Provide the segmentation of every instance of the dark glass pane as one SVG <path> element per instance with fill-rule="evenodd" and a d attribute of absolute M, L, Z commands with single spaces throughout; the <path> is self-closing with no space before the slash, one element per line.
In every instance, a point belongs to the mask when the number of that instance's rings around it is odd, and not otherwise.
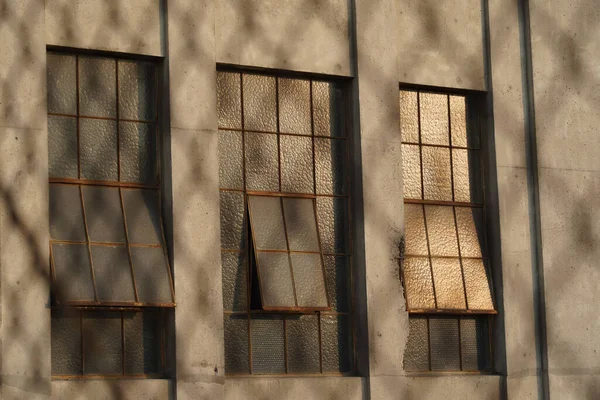
<path fill-rule="evenodd" d="M 257 196 L 248 196 L 248 203 L 251 219 L 252 231 L 254 240 L 254 244 L 258 250 L 287 250 L 286 238 L 283 219 L 282 209 L 279 197 Z"/>
<path fill-rule="evenodd" d="M 52 255 L 55 278 L 54 287 L 54 293 L 57 299 L 67 301 L 94 301 L 95 298 L 87 244 L 55 244 L 52 245 Z"/>
<path fill-rule="evenodd" d="M 276 87 L 275 78 L 266 76 L 243 74 L 244 129 L 261 131 L 276 132 L 277 127 L 276 118 Z"/>
<path fill-rule="evenodd" d="M 427 318 L 415 317 L 409 317 L 409 335 L 404 354 L 404 367 L 406 371 L 425 371 L 429 370 L 429 356 L 428 337 Z"/>
<path fill-rule="evenodd" d="M 118 188 L 87 186 L 82 186 L 86 217 L 89 235 L 92 242 L 125 243 L 125 236 L 124 223 L 120 196 Z"/>
<path fill-rule="evenodd" d="M 230 374 L 240 373 L 245 374 L 249 374 L 249 363 L 248 322 L 247 315 L 224 315 L 224 329 L 225 333 L 224 337 L 225 357 L 225 373 Z"/>
<path fill-rule="evenodd" d="M 452 149 L 452 159 L 454 191 L 455 201 L 462 202 L 470 202 L 479 203 L 483 201 L 481 194 L 481 174 L 482 166 L 479 157 L 479 151 L 475 151 L 460 149 Z"/>
<path fill-rule="evenodd" d="M 163 244 L 160 214 L 158 199 L 158 192 L 154 190 L 121 189 L 127 224 L 129 238 L 129 242 L 133 244 Z"/>
<path fill-rule="evenodd" d="M 455 318 L 431 317 L 429 320 L 429 328 L 431 352 L 431 370 L 460 370 L 459 341 L 459 335 L 458 320 Z"/>
<path fill-rule="evenodd" d="M 461 317 L 460 321 L 461 337 L 462 365 L 462 369 L 466 371 L 486 371 L 490 369 L 490 344 L 488 322 L 488 316 L 481 317 Z"/>
<path fill-rule="evenodd" d="M 247 306 L 248 284 L 248 276 L 247 267 L 245 261 L 244 253 L 230 252 L 221 252 L 222 272 L 223 298 L 223 306 L 224 310 L 233 311 L 237 311 L 246 310 Z"/>
<path fill-rule="evenodd" d="M 272 253 L 258 252 L 258 271 L 263 302 L 263 306 L 268 307 L 295 307 L 294 290 L 289 262 L 288 253 Z"/>
<path fill-rule="evenodd" d="M 233 131 L 219 131 L 219 138 L 218 142 L 219 150 L 219 182 L 220 188 L 237 189 L 243 189 L 243 146 L 242 133 Z"/>
<path fill-rule="evenodd" d="M 127 61 L 119 60 L 118 64 L 119 76 L 119 118 L 124 119 L 135 120 L 154 121 L 156 117 L 156 94 L 157 78 L 154 64 L 149 62 L 131 61 Z"/>
<path fill-rule="evenodd" d="M 319 231 L 321 238 L 321 244 L 323 253 L 348 253 L 348 241 L 349 237 L 348 218 L 348 201 L 344 198 L 322 197 L 317 197 L 317 204 Z"/>
<path fill-rule="evenodd" d="M 346 173 L 347 169 L 346 164 L 346 148 L 347 142 L 344 140 L 333 140 L 321 138 L 315 138 L 315 157 L 316 191 L 320 194 L 335 194 L 340 195 L 346 193 Z"/>
<path fill-rule="evenodd" d="M 159 311 L 145 311 L 139 312 L 127 312 L 123 313 L 125 372 L 127 374 L 155 374 L 162 372 L 161 339 L 161 332 L 162 322 Z"/>
<path fill-rule="evenodd" d="M 321 315 L 321 326 L 322 356 L 323 372 L 350 372 L 353 367 L 353 356 L 352 333 L 348 315 L 329 316 L 327 315 Z"/>
<path fill-rule="evenodd" d="M 312 81 L 313 99 L 313 114 L 314 134 L 318 136 L 333 136 L 338 137 L 345 136 L 345 129 L 343 117 L 343 96 L 341 88 L 338 84 L 330 82 L 324 82 Z"/>
<path fill-rule="evenodd" d="M 109 117 L 116 118 L 116 63 L 114 59 L 79 56 L 79 89 L 80 115 L 102 117 Z"/>
<path fill-rule="evenodd" d="M 72 55 L 65 55 L 53 53 L 48 53 L 46 61 L 47 63 L 47 79 L 48 101 L 48 112 L 73 115 L 77 114 L 76 79 L 76 57 Z"/>
<path fill-rule="evenodd" d="M 52 375 L 78 375 L 82 374 L 81 342 L 80 315 L 78 311 L 68 312 L 52 311 L 51 326 L 51 369 Z"/>
<path fill-rule="evenodd" d="M 312 138 L 306 137 L 280 135 L 280 142 L 281 180 L 281 191 L 291 193 L 314 193 L 313 174 L 313 159 Z"/>
<path fill-rule="evenodd" d="M 311 135 L 310 85 L 310 81 L 294 79 L 278 78 L 279 90 L 279 115 L 280 131 L 287 133 L 294 133 L 306 135 Z"/>
<path fill-rule="evenodd" d="M 313 199 L 301 198 L 283 198 L 283 205 L 285 220 L 289 243 L 289 247 L 291 251 L 307 251 L 320 252 L 319 246 L 315 215 L 315 208 Z"/>
<path fill-rule="evenodd" d="M 57 240 L 65 240 L 85 242 L 86 238 L 83 219 L 79 186 L 73 185 L 50 184 L 49 192 L 50 238 Z"/>
<path fill-rule="evenodd" d="M 218 126 L 221 128 L 228 128 L 241 129 L 241 86 L 240 75 L 239 73 L 217 72 L 217 99 L 218 121 Z"/>
<path fill-rule="evenodd" d="M 77 118 L 48 115 L 48 160 L 49 176 L 55 178 L 69 178 L 78 179 L 78 171 Z"/>
<path fill-rule="evenodd" d="M 157 166 L 156 155 L 157 139 L 154 124 L 145 123 L 123 122 L 119 122 L 120 152 L 120 181 L 125 182 L 132 182 L 153 185 L 157 184 Z"/>
<path fill-rule="evenodd" d="M 482 247 L 480 243 L 479 235 L 483 224 L 482 210 L 481 208 L 459 207 L 455 207 L 455 212 L 460 246 L 461 256 L 464 257 L 482 257 Z"/>
<path fill-rule="evenodd" d="M 130 247 L 139 301 L 145 303 L 170 303 L 173 301 L 172 297 L 171 286 L 164 252 L 162 248 Z"/>
<path fill-rule="evenodd" d="M 466 101 L 465 96 L 449 96 L 450 106 L 451 132 L 451 136 L 452 146 L 459 147 L 467 147 L 467 128 Z"/>
<path fill-rule="evenodd" d="M 251 321 L 252 355 L 252 368 L 254 374 L 270 374 L 285 373 L 285 362 L 284 341 L 283 320 L 266 317 L 258 317 L 254 316 Z"/>
<path fill-rule="evenodd" d="M 322 262 L 320 254 L 291 254 L 295 288 L 299 307 L 328 307 L 327 301 Z"/>
<path fill-rule="evenodd" d="M 351 302 L 350 285 L 350 261 L 349 257 L 337 256 L 324 256 L 326 277 L 327 291 L 331 308 L 342 312 L 349 311 Z"/>
<path fill-rule="evenodd" d="M 279 192 L 279 175 L 278 152 L 277 135 L 272 134 L 254 133 L 245 133 L 246 186 L 248 190 Z"/>
<path fill-rule="evenodd" d="M 468 307 L 471 310 L 494 310 L 494 308 L 490 286 L 490 282 L 482 259 L 462 259 L 462 264 L 467 297 Z"/>
<path fill-rule="evenodd" d="M 220 213 L 221 235 L 221 247 L 229 249 L 240 249 L 244 247 L 246 238 L 245 234 L 246 228 L 244 201 L 244 194 L 239 192 L 230 192 L 222 191 L 220 194 Z"/>
<path fill-rule="evenodd" d="M 125 246 L 114 247 L 110 246 L 92 246 L 92 259 L 98 296 L 99 301 L 116 302 L 134 302 L 135 298 L 127 249 Z"/>
<path fill-rule="evenodd" d="M 84 374 L 89 375 L 103 374 L 110 375 L 122 373 L 122 357 L 121 316 L 121 312 L 110 312 L 92 311 L 83 313 L 83 342 L 84 364 Z"/>
<path fill-rule="evenodd" d="M 286 322 L 288 365 L 288 373 L 316 373 L 320 372 L 320 365 L 319 361 L 320 353 L 319 347 L 318 316 L 303 315 L 287 318 Z"/>
<path fill-rule="evenodd" d="M 81 178 L 90 180 L 109 181 L 118 181 L 117 152 L 117 122 L 110 120 L 103 120 L 82 118 L 79 120 L 80 132 L 80 148 Z"/>

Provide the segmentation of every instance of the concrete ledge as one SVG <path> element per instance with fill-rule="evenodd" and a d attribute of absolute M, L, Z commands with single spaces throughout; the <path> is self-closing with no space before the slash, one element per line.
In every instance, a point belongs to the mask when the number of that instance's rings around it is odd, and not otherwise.
<path fill-rule="evenodd" d="M 132 399 L 156 400 L 173 399 L 172 382 L 166 379 L 135 379 L 131 380 L 111 379 L 104 380 L 74 380 L 52 381 L 52 399 L 59 400 L 104 400 L 117 399 L 121 400 Z"/>

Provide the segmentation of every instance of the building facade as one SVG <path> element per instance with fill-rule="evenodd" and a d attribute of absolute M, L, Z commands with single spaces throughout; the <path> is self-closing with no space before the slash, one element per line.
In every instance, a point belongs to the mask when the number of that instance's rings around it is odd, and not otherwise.
<path fill-rule="evenodd" d="M 598 114 L 600 8 L 595 2 L 451 0 L 260 1 L 256 0 L 0 0 L 0 304 L 1 399 L 501 399 L 596 398 L 600 393 L 598 324 L 593 305 L 599 295 L 596 263 L 600 180 Z"/>

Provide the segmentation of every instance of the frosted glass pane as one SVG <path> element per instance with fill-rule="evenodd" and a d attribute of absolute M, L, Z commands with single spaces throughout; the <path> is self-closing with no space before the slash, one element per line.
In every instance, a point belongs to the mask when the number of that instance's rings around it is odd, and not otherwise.
<path fill-rule="evenodd" d="M 287 250 L 287 248 L 281 204 L 279 197 L 258 196 L 248 196 L 248 204 L 251 217 L 251 221 L 254 243 L 257 249 L 270 250 Z"/>
<path fill-rule="evenodd" d="M 318 316 L 303 315 L 286 319 L 287 348 L 288 362 L 288 373 L 316 373 L 320 372 L 320 352 L 319 343 Z"/>
<path fill-rule="evenodd" d="M 296 193 L 314 193 L 313 174 L 313 162 L 312 139 L 307 137 L 290 136 L 282 135 L 280 138 L 281 160 L 281 183 L 283 192 Z"/>
<path fill-rule="evenodd" d="M 319 229 L 319 233 L 321 237 L 321 244 L 323 253 L 348 253 L 348 239 L 349 235 L 348 220 L 348 201 L 344 198 L 322 197 L 317 197 L 317 209 Z"/>
<path fill-rule="evenodd" d="M 399 99 L 400 105 L 400 124 L 401 140 L 404 142 L 415 143 L 419 143 L 419 122 L 418 111 L 417 92 L 401 90 Z"/>
<path fill-rule="evenodd" d="M 151 121 L 155 121 L 156 117 L 157 93 L 157 74 L 153 63 L 136 61 L 127 61 L 119 60 L 118 64 L 119 74 L 119 117 L 122 119 Z"/>
<path fill-rule="evenodd" d="M 118 181 L 117 151 L 117 121 L 90 119 L 81 118 L 79 121 L 80 127 L 80 148 L 81 178 L 93 180 Z"/>
<path fill-rule="evenodd" d="M 122 373 L 122 351 L 121 328 L 121 313 L 117 312 L 107 312 L 93 311 L 83 313 L 83 342 L 84 364 L 84 374 L 89 375 L 102 374 L 113 375 Z"/>
<path fill-rule="evenodd" d="M 233 131 L 219 131 L 219 138 L 218 142 L 219 150 L 219 184 L 220 188 L 235 189 L 243 189 L 243 148 L 242 133 Z"/>
<path fill-rule="evenodd" d="M 272 134 L 249 133 L 245 133 L 245 150 L 246 172 L 246 184 L 248 190 L 268 191 L 279 192 L 279 180 L 278 151 L 277 136 Z"/>
<path fill-rule="evenodd" d="M 249 334 L 248 329 L 248 321 L 246 315 L 226 315 L 224 317 L 224 344 L 225 366 L 225 374 L 231 374 L 240 373 L 245 374 L 249 374 L 249 347 L 248 338 Z"/>
<path fill-rule="evenodd" d="M 107 117 L 116 118 L 116 110 L 117 104 L 116 95 L 116 62 L 114 59 L 79 56 L 79 87 L 80 115 L 86 116 Z"/>
<path fill-rule="evenodd" d="M 291 257 L 297 298 L 299 307 L 328 307 L 327 301 L 322 262 L 320 254 L 291 254 Z"/>
<path fill-rule="evenodd" d="M 429 363 L 428 328 L 427 319 L 418 317 L 410 316 L 409 319 L 409 335 L 404 354 L 404 367 L 406 371 L 425 371 L 429 370 Z"/>
<path fill-rule="evenodd" d="M 320 252 L 319 246 L 315 216 L 314 200 L 305 198 L 283 198 L 283 206 L 290 251 L 311 251 Z"/>
<path fill-rule="evenodd" d="M 229 311 L 242 311 L 247 309 L 248 277 L 247 267 L 245 260 L 244 253 L 230 252 L 221 252 L 222 274 L 223 300 L 223 309 Z"/>
<path fill-rule="evenodd" d="M 121 172 L 120 181 L 141 183 L 149 185 L 156 185 L 157 181 L 156 136 L 155 128 L 153 124 L 143 123 L 120 122 L 119 128 L 120 142 L 120 164 Z"/>
<path fill-rule="evenodd" d="M 416 145 L 412 145 L 402 144 L 402 162 L 404 198 L 421 199 L 422 197 L 422 191 L 420 153 L 420 148 Z"/>
<path fill-rule="evenodd" d="M 456 218 L 460 245 L 461 255 L 463 257 L 482 257 L 481 248 L 476 227 L 476 219 L 478 225 L 481 226 L 482 222 L 482 210 L 477 208 L 455 207 Z"/>
<path fill-rule="evenodd" d="M 47 53 L 47 82 L 48 104 L 48 113 L 55 113 L 77 115 L 76 77 L 76 57 L 72 55 L 65 55 L 53 53 Z"/>
<path fill-rule="evenodd" d="M 315 138 L 315 171 L 316 177 L 317 193 L 322 194 L 344 194 L 346 191 L 346 141 L 342 140 L 332 140 L 321 138 Z"/>
<path fill-rule="evenodd" d="M 494 310 L 490 288 L 490 284 L 484 265 L 483 260 L 479 259 L 463 259 L 462 261 L 467 295 L 468 307 L 472 310 Z"/>
<path fill-rule="evenodd" d="M 457 371 L 461 369 L 460 363 L 459 344 L 458 320 L 453 318 L 430 318 L 429 322 L 430 332 L 431 358 L 431 370 L 452 370 Z"/>
<path fill-rule="evenodd" d="M 312 81 L 313 90 L 313 106 L 314 134 L 318 136 L 332 136 L 332 120 L 336 117 L 331 114 L 335 113 L 334 105 L 332 103 L 333 100 L 331 92 L 334 89 L 330 87 L 331 84 L 327 82 L 322 82 Z"/>
<path fill-rule="evenodd" d="M 80 319 L 79 312 L 61 312 L 53 310 L 51 320 L 51 371 L 52 375 L 82 375 L 81 341 Z"/>
<path fill-rule="evenodd" d="M 121 243 L 125 243 L 125 236 L 123 215 L 121 205 L 121 201 L 118 188 L 86 186 L 82 186 L 82 192 L 84 201 L 87 224 L 90 240 L 94 242 Z"/>
<path fill-rule="evenodd" d="M 336 311 L 345 312 L 349 311 L 351 302 L 350 281 L 350 261 L 349 257 L 339 256 L 324 256 L 327 291 L 331 309 Z"/>
<path fill-rule="evenodd" d="M 449 145 L 448 107 L 447 96 L 441 94 L 423 93 L 419 93 L 420 101 L 421 138 L 422 143 L 429 144 Z"/>
<path fill-rule="evenodd" d="M 350 372 L 353 366 L 352 333 L 348 315 L 343 315 L 335 316 L 321 315 L 321 322 L 322 358 L 323 372 Z"/>
<path fill-rule="evenodd" d="M 161 350 L 161 327 L 162 323 L 159 312 L 145 310 L 141 312 L 124 312 L 123 316 L 125 371 L 126 374 L 153 374 L 160 373 L 162 369 Z"/>
<path fill-rule="evenodd" d="M 134 302 L 135 298 L 132 279 L 132 275 L 128 255 L 127 248 L 123 246 L 116 247 L 102 246 L 92 246 L 91 248 L 97 292 L 99 301 L 114 302 Z"/>
<path fill-rule="evenodd" d="M 88 249 L 87 245 L 69 244 L 52 244 L 52 254 L 54 273 L 54 293 L 59 300 L 70 301 L 94 301 L 95 299 Z"/>
<path fill-rule="evenodd" d="M 459 309 L 464 310 L 466 307 L 460 262 L 458 259 L 444 258 L 432 258 L 431 261 L 435 287 L 435 292 L 438 309 Z"/>
<path fill-rule="evenodd" d="M 173 303 L 170 280 L 165 255 L 162 248 L 153 248 L 131 247 L 131 254 L 134 270 L 135 278 L 139 301 L 143 303 Z"/>
<path fill-rule="evenodd" d="M 246 215 L 244 205 L 244 194 L 240 192 L 228 192 L 222 191 L 220 194 L 220 213 L 221 235 L 221 247 L 229 249 L 240 249 L 245 247 L 246 236 L 245 233 L 246 222 L 245 217 Z"/>
<path fill-rule="evenodd" d="M 284 339 L 283 320 L 271 319 L 267 317 L 254 317 L 251 321 L 252 355 L 252 366 L 254 374 L 264 374 L 285 373 L 285 360 Z"/>
<path fill-rule="evenodd" d="M 244 129 L 261 131 L 276 132 L 277 128 L 276 115 L 276 87 L 275 78 L 264 76 L 243 74 L 243 81 Z"/>
<path fill-rule="evenodd" d="M 425 211 L 430 250 L 432 256 L 454 256 L 458 257 L 458 248 L 453 210 L 453 207 L 441 206 L 425 206 Z"/>
<path fill-rule="evenodd" d="M 240 74 L 238 73 L 222 72 L 217 72 L 217 99 L 218 121 L 218 126 L 221 128 L 226 128 L 241 129 L 241 91 Z"/>
<path fill-rule="evenodd" d="M 424 222 L 423 206 L 414 204 L 404 204 L 405 230 L 405 255 L 417 255 L 428 256 L 427 239 Z"/>
<path fill-rule="evenodd" d="M 79 186 L 75 185 L 50 184 L 49 195 L 50 237 L 55 240 L 86 241 Z"/>
<path fill-rule="evenodd" d="M 452 201 L 451 171 L 450 166 L 450 156 L 449 149 L 433 147 L 422 146 L 424 198 L 428 200 L 437 200 Z"/>
<path fill-rule="evenodd" d="M 455 201 L 468 202 L 482 202 L 480 193 L 481 189 L 481 166 L 479 163 L 479 152 L 475 151 L 469 151 L 461 149 L 452 149 L 454 183 Z"/>
<path fill-rule="evenodd" d="M 78 179 L 77 134 L 77 118 L 54 116 L 48 116 L 48 117 L 48 160 L 49 176 L 56 178 L 71 178 Z"/>
<path fill-rule="evenodd" d="M 288 253 L 270 253 L 258 252 L 257 257 L 260 286 L 262 297 L 262 302 L 264 307 L 295 307 L 294 291 L 288 255 Z"/>
<path fill-rule="evenodd" d="M 467 122 L 465 96 L 453 96 L 449 96 L 450 102 L 451 134 L 452 146 L 461 147 L 467 147 Z"/>
<path fill-rule="evenodd" d="M 435 303 L 433 289 L 433 284 L 430 266 L 428 258 L 407 257 L 403 262 L 403 276 L 408 309 L 435 309 Z"/>
<path fill-rule="evenodd" d="M 129 242 L 133 244 L 163 244 L 160 214 L 158 199 L 158 192 L 153 190 L 121 189 L 128 228 Z"/>
<path fill-rule="evenodd" d="M 487 317 L 474 318 L 462 317 L 460 320 L 461 342 L 462 362 L 462 369 L 466 371 L 485 371 L 490 369 L 490 347 L 488 321 Z"/>
<path fill-rule="evenodd" d="M 279 78 L 279 112 L 280 132 L 291 133 L 295 133 L 307 135 L 311 135 L 310 85 L 310 81 L 294 79 Z"/>

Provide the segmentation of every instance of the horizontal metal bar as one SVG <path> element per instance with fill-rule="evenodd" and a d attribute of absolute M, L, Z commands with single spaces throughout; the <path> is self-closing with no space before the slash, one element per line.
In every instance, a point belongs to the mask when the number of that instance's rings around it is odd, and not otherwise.
<path fill-rule="evenodd" d="M 305 254 L 315 254 L 320 255 L 321 253 L 317 251 L 295 251 L 268 249 L 257 249 L 256 252 L 259 253 L 278 253 Z"/>
<path fill-rule="evenodd" d="M 240 132 L 251 133 L 268 134 L 275 135 L 294 136 L 310 138 L 315 137 L 313 138 L 318 138 L 338 140 L 347 140 L 347 138 L 342 136 L 338 137 L 339 136 L 314 135 L 310 134 L 311 135 L 302 134 L 287 132 L 280 132 L 266 131 L 243 129 L 233 128 L 219 127 L 218 130 L 223 131 Z"/>
<path fill-rule="evenodd" d="M 223 313 L 227 315 L 272 315 L 273 313 L 272 311 L 268 311 L 260 309 L 245 311 L 232 311 L 224 310 Z M 332 310 L 327 311 L 326 309 L 322 311 L 318 311 L 322 316 L 349 316 L 353 314 L 350 312 L 344 312 Z M 295 312 L 295 314 L 315 315 L 317 311 L 309 311 L 305 312 L 301 311 L 299 312 Z"/>
<path fill-rule="evenodd" d="M 98 379 L 149 379 L 167 379 L 167 374 L 116 374 L 114 375 L 52 375 L 52 380 L 75 380 Z"/>
<path fill-rule="evenodd" d="M 453 149 L 465 150 L 478 151 L 482 151 L 480 150 L 482 149 L 478 148 L 459 146 L 448 145 L 432 144 L 420 143 L 412 142 L 408 142 L 402 141 L 401 144 L 411 145 L 415 146 L 430 147 L 442 148 Z"/>
<path fill-rule="evenodd" d="M 176 307 L 176 303 L 154 303 L 132 302 L 115 302 L 101 301 L 97 302 L 93 301 L 65 301 L 61 302 L 57 301 L 52 307 L 58 309 L 73 307 L 72 308 L 84 309 L 88 308 L 108 309 L 112 307 L 116 307 L 120 309 L 124 308 L 172 308 Z"/>
<path fill-rule="evenodd" d="M 348 198 L 351 196 L 348 194 L 332 194 L 320 193 L 314 194 L 298 193 L 276 192 L 247 191 L 243 189 L 225 188 L 218 189 L 223 192 L 234 192 L 245 193 L 253 195 L 262 196 L 271 196 L 294 197 L 300 197 L 317 198 L 321 197 L 338 198 Z"/>
<path fill-rule="evenodd" d="M 298 377 L 346 377 L 357 376 L 352 372 L 347 372 L 343 373 L 337 372 L 310 373 L 303 374 L 301 373 L 276 374 L 238 373 L 234 373 L 232 374 L 225 372 L 225 377 L 234 378 L 247 378 L 254 379 L 275 378 Z"/>
<path fill-rule="evenodd" d="M 457 315 L 457 316 L 464 315 L 495 315 L 499 313 L 495 310 L 480 310 L 446 309 L 407 309 L 408 313 L 417 315 L 432 314 Z"/>
<path fill-rule="evenodd" d="M 315 195 L 313 194 L 299 193 L 291 193 L 273 192 L 251 191 L 246 191 L 246 194 L 250 196 L 254 196 L 277 197 L 292 197 L 305 198 L 314 199 Z"/>
<path fill-rule="evenodd" d="M 157 121 L 141 120 L 124 119 L 120 118 L 105 117 L 91 116 L 81 115 L 77 115 L 58 113 L 54 113 L 48 112 L 47 114 L 50 116 L 56 116 L 74 118 L 78 118 L 98 120 L 105 120 L 119 122 L 132 122 L 136 123 L 155 124 L 157 123 Z"/>
<path fill-rule="evenodd" d="M 353 255 L 349 253 L 328 253 L 324 252 L 322 256 L 345 257 L 350 257 Z M 246 253 L 246 248 L 236 249 L 225 248 L 221 248 L 221 252 L 242 253 Z M 259 250 L 257 251 L 272 252 L 287 252 L 287 250 Z M 304 253 L 319 254 L 321 253 L 315 252 L 290 251 L 293 253 Z M 427 258 L 429 256 L 413 256 L 416 257 L 423 257 Z M 462 257 L 466 259 L 472 257 Z M 436 258 L 438 257 L 433 257 Z"/>
<path fill-rule="evenodd" d="M 473 259 L 486 261 L 489 259 L 482 257 L 460 256 L 450 256 L 434 255 L 432 256 L 424 255 L 404 254 L 401 258 L 401 259 L 412 258 L 428 258 L 435 259 L 458 259 L 456 260 L 465 259 Z"/>
<path fill-rule="evenodd" d="M 62 240 L 50 239 L 50 244 L 68 244 L 85 245 L 89 244 L 92 246 L 120 247 L 126 247 L 127 245 L 126 243 L 116 242 L 99 242 L 89 241 L 91 242 L 80 241 Z M 141 244 L 129 243 L 129 247 L 152 248 L 162 248 L 163 246 L 159 244 Z"/>
<path fill-rule="evenodd" d="M 477 203 L 459 202 L 451 201 L 433 200 L 415 199 L 405 198 L 404 201 L 405 204 L 411 204 L 430 205 L 449 206 L 464 207 L 479 208 L 483 208 L 484 205 L 481 203 Z"/>
<path fill-rule="evenodd" d="M 52 184 L 82 185 L 87 186 L 107 186 L 111 187 L 132 188 L 149 189 L 158 190 L 160 186 L 156 185 L 148 185 L 136 183 L 129 182 L 109 181 L 99 181 L 79 179 L 63 178 L 50 178 L 49 181 Z"/>
<path fill-rule="evenodd" d="M 287 313 L 309 313 L 323 311 L 327 311 L 331 310 L 331 307 L 281 307 L 263 306 L 263 310 L 266 311 L 278 312 Z"/>

